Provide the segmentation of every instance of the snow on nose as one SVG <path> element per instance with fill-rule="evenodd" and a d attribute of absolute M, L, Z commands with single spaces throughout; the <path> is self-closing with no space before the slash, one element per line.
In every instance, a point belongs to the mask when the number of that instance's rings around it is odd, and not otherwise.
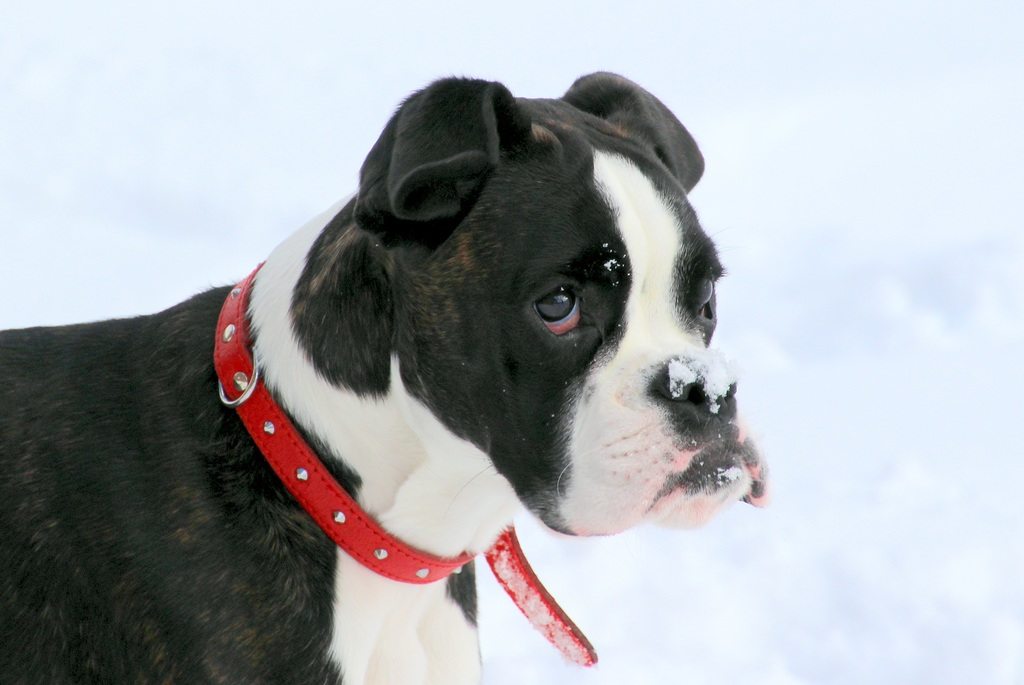
<path fill-rule="evenodd" d="M 699 384 L 702 388 L 708 404 L 708 411 L 717 415 L 721 403 L 729 394 L 736 382 L 736 374 L 732 364 L 719 350 L 708 349 L 670 360 L 668 364 L 668 389 L 672 399 L 678 400 L 695 384 Z"/>

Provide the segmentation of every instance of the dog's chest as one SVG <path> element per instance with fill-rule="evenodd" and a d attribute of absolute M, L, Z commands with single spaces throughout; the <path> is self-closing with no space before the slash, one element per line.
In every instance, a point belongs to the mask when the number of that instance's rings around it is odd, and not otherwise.
<path fill-rule="evenodd" d="M 334 590 L 333 623 L 328 657 L 342 670 L 344 685 L 359 685 L 375 683 L 400 683 L 410 685 L 460 685 L 480 682 L 480 662 L 476 628 L 468 619 L 463 609 L 451 596 L 447 581 L 421 586 L 397 583 L 377 575 L 339 551 Z M 460 597 L 462 603 L 474 601 L 472 597 Z M 462 586 L 473 586 L 471 577 Z"/>

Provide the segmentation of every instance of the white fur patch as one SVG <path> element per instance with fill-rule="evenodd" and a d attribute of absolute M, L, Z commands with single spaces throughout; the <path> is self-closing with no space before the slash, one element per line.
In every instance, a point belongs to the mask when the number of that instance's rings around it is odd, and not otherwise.
<path fill-rule="evenodd" d="M 292 293 L 306 263 L 308 252 L 321 230 L 343 206 L 341 202 L 303 227 L 273 251 L 255 281 L 250 306 L 257 354 L 269 389 L 299 424 L 317 436 L 333 453 L 321 458 L 341 458 L 361 477 L 360 504 L 392 533 L 422 550 L 444 556 L 486 549 L 513 518 L 520 505 L 508 481 L 495 472 L 488 456 L 471 444 L 451 434 L 422 404 L 409 395 L 401 383 L 397 360 L 393 360 L 391 390 L 384 400 L 367 400 L 325 381 L 309 362 L 293 333 L 289 315 Z M 391 682 L 407 684 L 474 683 L 479 681 L 479 659 L 475 628 L 466 621 L 460 609 L 447 597 L 444 582 L 415 587 L 376 576 L 340 551 L 335 581 L 334 626 L 329 655 L 343 670 L 346 685 Z"/>
<path fill-rule="evenodd" d="M 460 608 L 447 597 L 444 582 L 421 586 L 392 582 L 375 574 L 339 550 L 335 589 L 334 628 L 331 644 L 331 656 L 342 669 L 344 684 L 375 685 L 380 683 L 441 684 L 466 685 L 478 683 L 480 678 L 479 650 L 476 628 L 467 622 Z"/>
<path fill-rule="evenodd" d="M 616 217 L 630 262 L 632 281 L 624 312 L 624 334 L 614 354 L 596 363 L 574 409 L 570 440 L 572 474 L 560 510 L 569 529 L 581 534 L 607 534 L 622 531 L 646 518 L 659 517 L 674 525 L 700 524 L 721 505 L 742 495 L 751 484 L 746 473 L 714 497 L 713 508 L 707 501 L 674 497 L 660 503 L 658 512 L 651 511 L 656 497 L 669 476 L 686 470 L 699 445 L 683 445 L 668 419 L 667 411 L 650 398 L 651 369 L 674 358 L 693 358 L 707 355 L 701 334 L 684 326 L 677 309 L 675 267 L 683 249 L 683 229 L 670 205 L 637 167 L 619 155 L 595 152 L 595 181 Z"/>

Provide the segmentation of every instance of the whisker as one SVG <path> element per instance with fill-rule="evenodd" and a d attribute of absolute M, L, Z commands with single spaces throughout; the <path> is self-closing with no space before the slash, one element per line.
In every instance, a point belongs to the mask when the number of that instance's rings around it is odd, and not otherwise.
<path fill-rule="evenodd" d="M 466 482 L 454 495 L 445 512 L 445 518 L 448 514 L 461 494 L 467 489 L 472 482 L 489 470 L 496 470 L 493 464 L 487 464 L 487 465 L 470 478 Z"/>
<path fill-rule="evenodd" d="M 556 496 L 561 496 L 560 487 L 560 483 L 563 475 L 568 469 L 571 464 L 570 460 L 561 471 L 558 476 L 556 482 Z"/>
<path fill-rule="evenodd" d="M 659 421 L 652 421 L 629 434 L 617 437 L 610 442 L 592 447 L 580 452 L 575 455 L 577 459 L 585 459 L 614 448 L 647 432 L 655 429 L 658 425 Z"/>

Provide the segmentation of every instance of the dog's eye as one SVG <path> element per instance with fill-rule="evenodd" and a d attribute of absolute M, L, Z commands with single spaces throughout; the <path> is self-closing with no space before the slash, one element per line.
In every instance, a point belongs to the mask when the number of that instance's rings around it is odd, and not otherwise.
<path fill-rule="evenodd" d="M 699 283 L 697 300 L 698 306 L 698 310 L 705 319 L 714 320 L 714 307 L 713 300 L 715 292 L 714 282 L 710 278 L 705 278 Z"/>
<path fill-rule="evenodd" d="M 549 293 L 534 303 L 534 309 L 551 332 L 557 335 L 562 335 L 577 327 L 580 320 L 580 312 L 579 299 L 571 289 L 564 286 Z"/>

